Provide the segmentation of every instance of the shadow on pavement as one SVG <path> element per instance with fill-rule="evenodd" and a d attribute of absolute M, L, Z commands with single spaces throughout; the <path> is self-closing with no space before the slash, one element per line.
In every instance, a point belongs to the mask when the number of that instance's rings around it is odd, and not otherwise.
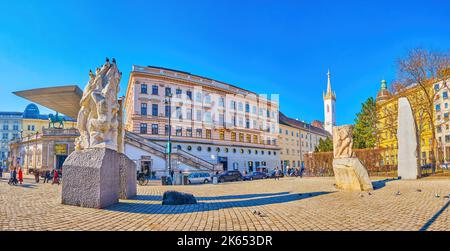
<path fill-rule="evenodd" d="M 387 179 L 372 182 L 372 183 L 374 190 L 377 190 L 386 186 L 386 183 L 393 181 L 399 180 L 396 178 L 385 178 Z"/>
<path fill-rule="evenodd" d="M 217 200 L 221 200 L 224 196 L 213 197 L 198 197 L 198 204 L 175 206 L 156 204 L 152 204 L 140 203 L 139 200 L 143 196 L 136 196 L 134 201 L 138 202 L 120 202 L 106 209 L 110 211 L 121 212 L 147 214 L 175 214 L 197 212 L 225 209 L 230 208 L 249 207 L 298 201 L 304 199 L 311 198 L 322 195 L 328 194 L 333 192 L 310 192 L 312 193 L 298 194 L 283 193 L 271 194 L 260 194 L 260 196 L 267 196 L 265 197 L 256 197 L 256 193 L 254 198 L 243 200 L 230 200 L 223 202 L 203 202 L 201 201 Z M 156 199 L 156 195 L 151 199 Z M 231 196 L 225 196 L 226 197 L 233 197 Z"/>
<path fill-rule="evenodd" d="M 244 199 L 260 197 L 264 197 L 282 195 L 289 194 L 289 192 L 281 192 L 279 193 L 252 194 L 234 195 L 219 196 L 207 197 L 198 197 L 196 196 L 197 201 L 220 200 L 225 200 L 240 199 Z M 156 201 L 162 201 L 162 196 L 158 195 L 138 195 L 131 200 Z"/>
<path fill-rule="evenodd" d="M 420 228 L 419 231 L 426 231 L 437 219 L 449 206 L 450 205 L 450 201 L 447 201 L 447 203 L 431 218 L 425 223 L 425 225 Z"/>

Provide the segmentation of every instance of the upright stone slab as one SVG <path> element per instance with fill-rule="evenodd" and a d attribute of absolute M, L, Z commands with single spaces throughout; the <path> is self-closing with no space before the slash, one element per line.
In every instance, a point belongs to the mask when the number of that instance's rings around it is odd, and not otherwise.
<path fill-rule="evenodd" d="M 137 173 L 136 164 L 124 154 L 119 154 L 119 163 L 120 181 L 120 185 L 119 198 L 122 199 L 128 199 L 133 197 L 137 195 Z"/>
<path fill-rule="evenodd" d="M 419 170 L 417 154 L 417 135 L 416 126 L 411 106 L 407 98 L 401 97 L 398 101 L 398 127 L 397 131 L 398 149 L 398 176 L 404 179 L 417 179 L 419 176 Z"/>
<path fill-rule="evenodd" d="M 64 174 L 62 185 L 62 204 L 85 207 L 92 208 L 104 208 L 117 203 L 119 199 L 120 183 L 120 175 L 119 166 L 121 155 L 116 151 L 106 148 L 93 148 L 89 149 L 76 151 L 69 155 L 63 166 Z"/>

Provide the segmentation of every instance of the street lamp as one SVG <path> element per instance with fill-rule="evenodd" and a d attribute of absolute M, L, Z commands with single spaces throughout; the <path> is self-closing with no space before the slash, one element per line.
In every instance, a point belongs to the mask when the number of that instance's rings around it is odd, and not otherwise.
<path fill-rule="evenodd" d="M 171 149 L 172 151 L 171 142 L 171 101 L 172 95 L 170 91 L 167 95 L 167 100 L 166 98 L 165 103 L 169 105 L 168 114 L 169 119 L 168 132 L 167 150 L 168 160 L 167 159 L 168 166 L 167 164 L 169 176 L 171 179 L 171 184 L 173 184 L 172 170 L 171 165 Z"/>

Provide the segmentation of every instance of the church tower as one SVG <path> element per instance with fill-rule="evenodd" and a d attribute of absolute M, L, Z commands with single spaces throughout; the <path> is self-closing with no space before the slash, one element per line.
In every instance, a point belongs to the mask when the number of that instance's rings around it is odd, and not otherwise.
<path fill-rule="evenodd" d="M 331 134 L 332 134 L 333 128 L 336 124 L 336 116 L 335 112 L 336 112 L 335 104 L 336 100 L 336 96 L 334 92 L 332 91 L 331 86 L 330 76 L 330 72 L 329 69 L 327 74 L 328 76 L 327 91 L 323 94 L 324 104 L 324 129 L 330 133 Z"/>

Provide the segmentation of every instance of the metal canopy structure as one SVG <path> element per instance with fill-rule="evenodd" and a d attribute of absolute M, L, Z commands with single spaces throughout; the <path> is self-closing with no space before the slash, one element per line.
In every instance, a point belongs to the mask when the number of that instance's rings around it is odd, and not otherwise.
<path fill-rule="evenodd" d="M 34 89 L 14 92 L 13 93 L 18 96 L 53 110 L 72 118 L 77 120 L 78 113 L 80 109 L 80 101 L 82 97 L 83 91 L 76 85 L 71 85 L 67 86 L 63 86 L 43 88 Z"/>

